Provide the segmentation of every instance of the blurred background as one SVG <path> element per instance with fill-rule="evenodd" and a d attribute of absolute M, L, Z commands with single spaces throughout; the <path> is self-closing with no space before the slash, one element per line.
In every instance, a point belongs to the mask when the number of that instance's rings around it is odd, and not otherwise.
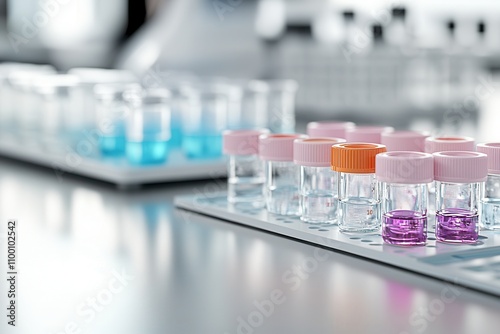
<path fill-rule="evenodd" d="M 0 0 L 0 60 L 50 64 L 61 72 L 76 67 L 104 67 L 131 70 L 145 82 L 152 82 L 162 73 L 189 73 L 197 76 L 266 79 L 286 78 L 296 80 L 300 88 L 297 94 L 297 116 L 299 120 L 346 119 L 363 123 L 376 123 L 420 130 L 439 129 L 443 133 L 457 133 L 495 138 L 496 130 L 487 117 L 489 110 L 496 108 L 498 92 L 495 78 L 500 65 L 500 3 L 492 0 L 464 1 L 431 1 L 289 0 L 111 0 L 107 1 L 87 0 Z"/>

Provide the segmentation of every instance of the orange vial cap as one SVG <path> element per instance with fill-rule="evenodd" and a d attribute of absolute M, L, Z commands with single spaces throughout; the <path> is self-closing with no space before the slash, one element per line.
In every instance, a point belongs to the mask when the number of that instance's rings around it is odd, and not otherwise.
<path fill-rule="evenodd" d="M 339 172 L 363 174 L 375 173 L 375 158 L 377 154 L 387 152 L 386 145 L 367 143 L 340 143 L 332 146 L 331 164 L 332 170 Z"/>

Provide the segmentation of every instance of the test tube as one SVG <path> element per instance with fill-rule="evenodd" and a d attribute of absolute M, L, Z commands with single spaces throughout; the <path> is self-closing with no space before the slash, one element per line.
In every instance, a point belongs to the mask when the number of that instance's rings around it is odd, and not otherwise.
<path fill-rule="evenodd" d="M 135 83 L 139 80 L 131 72 L 123 70 L 96 68 L 74 68 L 68 71 L 68 74 L 74 75 L 79 78 L 79 84 L 71 90 L 72 106 L 69 117 L 70 121 L 67 125 L 67 137 L 72 143 L 82 137 L 86 137 L 89 131 L 95 130 L 95 125 L 97 121 L 96 104 L 96 100 L 94 90 L 95 86 L 99 84 L 126 83 Z"/>
<path fill-rule="evenodd" d="M 484 185 L 487 178 L 488 170 L 488 160 L 486 154 L 477 152 L 455 151 L 442 152 L 434 153 L 434 169 L 436 185 L 436 228 L 435 232 L 437 240 L 442 242 L 459 243 L 474 243 L 478 240 L 479 224 L 479 205 L 482 197 Z"/>
<path fill-rule="evenodd" d="M 268 97 L 270 90 L 269 85 L 263 81 L 256 80 L 252 80 L 241 85 L 243 91 L 241 112 L 240 125 L 243 128 L 268 128 L 269 120 L 269 108 L 268 106 L 269 102 Z"/>
<path fill-rule="evenodd" d="M 126 120 L 131 111 L 131 104 L 126 100 L 126 96 L 132 94 L 138 95 L 142 93 L 142 89 L 140 85 L 131 83 L 129 84 L 122 83 L 120 84 L 100 84 L 95 86 L 94 90 L 96 102 L 96 111 L 97 115 L 96 126 L 99 138 L 99 148 L 102 156 L 124 156 L 126 149 Z"/>
<path fill-rule="evenodd" d="M 268 99 L 268 126 L 272 133 L 295 133 L 295 102 L 298 85 L 296 81 L 292 80 L 271 80 L 266 82 L 269 88 Z"/>
<path fill-rule="evenodd" d="M 339 198 L 338 221 L 340 231 L 350 233 L 364 233 L 375 232 L 379 230 L 381 225 L 380 201 L 379 190 L 375 175 L 375 158 L 377 154 L 386 152 L 386 147 L 380 144 L 366 143 L 343 143 L 332 146 L 331 168 L 339 173 L 339 187 L 338 194 Z"/>
<path fill-rule="evenodd" d="M 234 90 L 230 86 L 221 84 L 203 84 L 195 86 L 189 86 L 183 87 L 183 92 L 186 97 L 185 102 L 187 105 L 186 112 L 183 116 L 183 128 L 184 136 L 182 145 L 185 155 L 189 158 L 202 159 L 209 158 L 218 158 L 222 156 L 222 132 L 227 128 L 228 110 L 228 102 L 230 94 L 238 94 L 238 91 Z"/>
<path fill-rule="evenodd" d="M 480 227 L 485 230 L 500 230 L 500 143 L 485 143 L 477 145 L 477 151 L 488 155 L 488 177 L 485 186 L 485 191 L 484 196 L 482 199 L 482 205 Z"/>
<path fill-rule="evenodd" d="M 345 142 L 345 139 L 335 138 L 316 138 L 312 139 L 296 139 L 294 142 L 294 163 L 300 167 L 299 188 L 299 195 L 301 210 L 301 220 L 308 223 L 325 224 L 333 224 L 337 222 L 338 182 L 337 173 L 330 168 L 331 160 L 331 149 L 332 145 Z"/>
<path fill-rule="evenodd" d="M 402 151 L 425 152 L 425 139 L 430 136 L 425 133 L 416 131 L 395 131 L 393 132 L 388 132 L 382 133 L 381 138 L 381 143 L 386 146 L 388 152 L 397 151 Z"/>
<path fill-rule="evenodd" d="M 469 137 L 438 136 L 440 137 L 429 137 L 425 139 L 425 152 L 432 154 L 437 152 L 454 151 L 475 151 L 475 142 L 473 138 Z M 436 201 L 436 186 L 434 181 L 429 186 L 429 215 L 434 215 L 436 211 L 435 205 Z"/>
<path fill-rule="evenodd" d="M 293 147 L 295 139 L 304 139 L 308 136 L 296 134 L 270 134 L 266 135 L 261 135 L 259 139 L 259 154 L 261 158 L 265 163 L 265 176 L 264 195 L 268 212 L 275 214 L 289 216 L 300 216 L 300 211 L 298 187 L 299 181 L 299 167 L 293 163 Z"/>
<path fill-rule="evenodd" d="M 355 124 L 351 122 L 320 121 L 322 122 L 312 122 L 308 123 L 307 128 L 307 134 L 311 137 L 322 137 L 341 138 L 346 139 L 346 131 L 355 127 Z"/>
<path fill-rule="evenodd" d="M 224 132 L 223 137 L 223 143 L 224 153 L 229 156 L 228 165 L 228 200 L 231 204 L 240 202 L 251 203 L 256 206 L 260 206 L 259 203 L 263 203 L 264 170 L 263 163 L 259 157 L 259 136 L 270 132 L 266 129 L 260 130 L 229 130 Z"/>
<path fill-rule="evenodd" d="M 425 245 L 427 238 L 427 228 L 428 184 L 434 179 L 434 164 L 432 155 L 420 152 L 400 151 L 394 151 L 376 155 L 376 176 L 381 188 L 382 224 L 382 238 L 387 243 L 396 245 L 411 246 Z"/>
<path fill-rule="evenodd" d="M 167 160 L 168 152 L 168 142 L 170 138 L 170 110 L 168 102 L 171 96 L 169 90 L 158 88 L 143 91 L 139 94 L 134 90 L 126 92 L 125 97 L 126 101 L 130 104 L 132 110 L 130 115 L 127 119 L 126 135 L 127 139 L 126 150 L 126 155 L 129 162 L 134 165 L 142 165 L 159 164 L 163 163 Z"/>
<path fill-rule="evenodd" d="M 370 143 L 381 144 L 382 133 L 393 132 L 394 128 L 386 126 L 355 126 L 357 127 L 346 129 L 346 138 L 347 142 L 357 142 Z"/>
<path fill-rule="evenodd" d="M 63 143 L 64 138 L 62 136 L 68 116 L 72 107 L 70 93 L 71 89 L 76 86 L 79 82 L 76 76 L 65 74 L 54 74 L 38 77 L 32 86 L 37 98 L 34 102 L 40 115 L 40 120 L 42 139 L 48 149 L 59 150 Z"/>

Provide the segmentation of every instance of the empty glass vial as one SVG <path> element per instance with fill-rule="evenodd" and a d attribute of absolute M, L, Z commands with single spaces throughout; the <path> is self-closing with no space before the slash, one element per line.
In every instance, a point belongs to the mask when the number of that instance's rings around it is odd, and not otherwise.
<path fill-rule="evenodd" d="M 394 151 L 376 155 L 376 175 L 380 186 L 382 213 L 382 238 L 387 243 L 397 245 L 410 246 L 425 245 L 427 238 L 427 227 L 428 185 L 434 178 L 434 168 L 433 155 L 424 153 L 405 151 Z"/>
<path fill-rule="evenodd" d="M 429 137 L 425 139 L 425 152 L 432 154 L 437 152 L 452 151 L 475 151 L 475 142 L 473 138 L 467 137 L 462 137 L 443 136 L 439 137 Z M 435 206 L 436 200 L 436 187 L 435 182 L 431 182 L 429 186 L 429 215 L 435 215 L 436 210 Z"/>
<path fill-rule="evenodd" d="M 381 143 L 386 146 L 388 152 L 397 151 L 425 152 L 425 139 L 429 137 L 426 133 L 415 131 L 395 131 L 393 132 L 388 132 L 382 133 L 381 138 Z"/>
<path fill-rule="evenodd" d="M 382 133 L 393 132 L 395 128 L 384 126 L 355 126 L 357 127 L 346 129 L 346 137 L 347 142 L 372 143 L 381 144 L 381 139 Z"/>
<path fill-rule="evenodd" d="M 126 154 L 128 161 L 132 164 L 137 165 L 160 164 L 166 161 L 168 156 L 168 142 L 170 138 L 170 111 L 169 104 L 170 92 L 165 89 L 157 88 L 159 89 L 148 89 L 138 94 L 133 91 L 127 91 L 126 96 L 126 100 L 130 105 L 132 110 L 131 114 L 127 118 L 127 122 L 126 135 L 127 139 L 126 148 Z"/>
<path fill-rule="evenodd" d="M 295 133 L 295 101 L 298 85 L 296 81 L 292 80 L 272 80 L 270 81 L 266 81 L 269 87 L 268 104 L 268 126 L 272 133 Z"/>
<path fill-rule="evenodd" d="M 479 224 L 479 206 L 482 196 L 485 181 L 488 173 L 487 164 L 487 157 L 484 153 L 459 151 L 442 152 L 434 153 L 434 169 L 436 185 L 436 228 L 435 232 L 437 240 L 442 242 L 459 243 L 474 243 L 478 240 Z"/>
<path fill-rule="evenodd" d="M 275 214 L 293 216 L 300 216 L 299 196 L 298 192 L 299 176 L 299 167 L 293 163 L 293 143 L 295 139 L 307 138 L 307 136 L 295 134 L 270 134 L 266 135 L 261 135 L 259 139 L 259 152 L 260 158 L 265 162 L 265 174 L 264 195 L 268 212 Z"/>
<path fill-rule="evenodd" d="M 500 143 L 486 143 L 477 145 L 477 151 L 488 155 L 488 177 L 485 186 L 484 196 L 482 199 L 482 205 L 480 225 L 481 229 L 488 230 L 500 230 Z"/>
<path fill-rule="evenodd" d="M 99 142 L 99 147 L 100 151 L 103 156 L 124 156 L 126 149 L 126 119 L 130 112 L 131 105 L 126 101 L 125 96 L 131 94 L 140 95 L 142 90 L 139 84 L 100 84 L 95 86 L 94 90 L 96 102 L 96 111 L 97 115 L 96 126 L 98 130 Z"/>
<path fill-rule="evenodd" d="M 376 180 L 375 173 L 375 158 L 377 154 L 386 152 L 385 146 L 380 144 L 364 143 L 344 143 L 332 145 L 332 156 L 331 165 L 333 170 L 339 172 L 339 186 L 338 195 L 339 199 L 338 216 L 339 229 L 343 232 L 362 233 L 377 232 L 380 228 L 380 204 L 379 191 Z"/>
<path fill-rule="evenodd" d="M 313 139 L 296 139 L 294 142 L 294 161 L 296 165 L 300 166 L 299 191 L 299 196 L 301 211 L 301 220 L 308 223 L 335 224 L 337 220 L 338 185 L 337 172 L 333 171 L 330 166 L 331 162 L 331 149 L 332 145 L 345 142 L 345 139 L 329 138 L 315 138 Z"/>
<path fill-rule="evenodd" d="M 355 127 L 355 123 L 349 122 L 321 121 L 323 122 L 312 122 L 308 123 L 307 128 L 307 135 L 313 138 L 319 137 L 342 138 L 346 138 L 346 131 Z"/>
<path fill-rule="evenodd" d="M 250 203 L 259 208 L 264 201 L 263 192 L 263 188 L 265 179 L 264 174 L 264 165 L 259 156 L 259 136 L 270 132 L 264 129 L 262 130 L 229 130 L 224 132 L 223 137 L 223 149 L 225 154 L 229 156 L 228 163 L 228 201 L 231 203 L 239 203 L 241 202 Z"/>

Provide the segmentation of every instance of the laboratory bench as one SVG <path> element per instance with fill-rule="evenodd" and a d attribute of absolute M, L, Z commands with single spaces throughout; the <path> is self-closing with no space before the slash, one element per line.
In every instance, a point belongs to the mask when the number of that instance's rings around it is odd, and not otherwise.
<path fill-rule="evenodd" d="M 280 236 L 175 208 L 173 202 L 175 196 L 217 192 L 225 189 L 225 180 L 214 180 L 146 186 L 130 191 L 119 191 L 113 185 L 67 174 L 60 177 L 52 169 L 38 167 L 0 158 L 0 213 L 1 267 L 6 268 L 7 220 L 17 219 L 17 260 L 18 272 L 17 327 L 11 328 L 2 314 L 1 333 L 47 333 L 137 334 L 173 333 L 177 334 L 292 333 L 498 333 L 500 326 L 500 298 L 478 291 L 342 253 L 325 249 Z M 0 300 L 5 311 L 7 284 L 3 278 L 0 282 Z"/>

